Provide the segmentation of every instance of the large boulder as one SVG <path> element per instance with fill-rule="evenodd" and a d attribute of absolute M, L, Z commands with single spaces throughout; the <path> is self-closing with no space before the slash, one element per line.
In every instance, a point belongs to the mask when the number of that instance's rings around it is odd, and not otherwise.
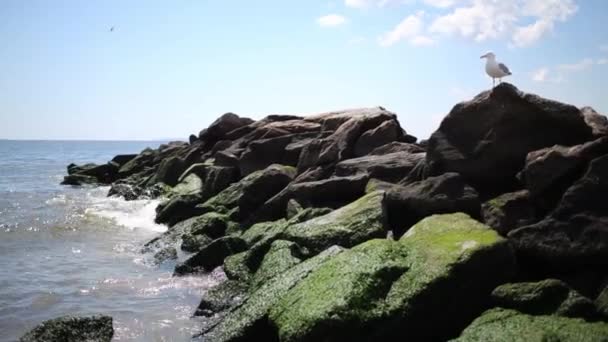
<path fill-rule="evenodd" d="M 553 279 L 548 279 L 538 282 L 530 282 L 505 284 L 498 287 L 492 292 L 492 297 L 493 301 L 496 306 L 508 309 L 513 309 L 525 313 L 535 315 L 558 315 L 568 317 L 577 317 L 591 319 L 596 316 L 596 310 L 592 301 L 571 288 L 565 283 L 559 280 Z"/>
<path fill-rule="evenodd" d="M 180 276 L 193 273 L 204 272 L 209 272 L 223 264 L 225 258 L 229 256 L 243 251 L 246 249 L 246 245 L 244 241 L 238 237 L 232 236 L 227 236 L 215 240 L 202 248 L 201 250 L 180 264 L 176 265 L 174 274 Z"/>
<path fill-rule="evenodd" d="M 114 332 L 112 324 L 112 317 L 106 316 L 78 317 L 67 316 L 46 321 L 41 324 L 24 335 L 20 340 L 22 342 L 55 342 L 59 341 L 80 342 L 111 342 Z"/>
<path fill-rule="evenodd" d="M 608 135 L 608 118 L 605 116 L 600 114 L 590 107 L 583 107 L 581 110 L 583 114 L 585 121 L 591 128 L 594 136 L 599 137 Z"/>
<path fill-rule="evenodd" d="M 78 166 L 79 165 L 71 164 L 68 167 L 68 176 L 64 177 L 63 185 L 72 185 L 95 184 L 109 184 L 117 179 L 118 168 L 118 164 L 110 162 L 106 164 L 91 164 L 91 163 Z"/>
<path fill-rule="evenodd" d="M 405 152 L 414 154 L 417 153 L 424 153 L 426 150 L 422 147 L 418 145 L 410 143 L 398 142 L 393 142 L 383 145 L 372 150 L 369 154 L 372 155 L 381 155 L 398 152 Z"/>
<path fill-rule="evenodd" d="M 369 239 L 386 237 L 388 230 L 386 224 L 386 218 L 382 202 L 384 194 L 381 190 L 364 196 L 356 201 L 330 213 L 313 219 L 289 226 L 280 236 L 283 239 L 295 242 L 299 245 L 317 253 L 333 245 L 337 245 L 348 248 L 352 247 Z"/>
<path fill-rule="evenodd" d="M 414 168 L 419 162 L 425 159 L 425 153 L 419 153 L 397 152 L 383 155 L 372 155 L 356 158 L 344 160 L 338 163 L 335 168 L 335 172 L 336 176 L 350 176 L 358 174 L 366 174 L 373 178 L 379 179 L 384 181 L 396 183 L 406 177 Z"/>
<path fill-rule="evenodd" d="M 486 312 L 469 325 L 454 342 L 501 342 L 505 341 L 522 342 L 543 342 L 550 341 L 573 342 L 588 342 L 605 341 L 608 334 L 608 324 L 600 322 L 590 323 L 582 319 L 577 319 L 554 316 L 532 316 L 512 310 L 500 309 L 493 309 Z"/>
<path fill-rule="evenodd" d="M 448 172 L 456 172 L 460 174 L 486 198 L 517 188 L 516 175 L 524 165 L 526 157 L 529 152 L 556 145 L 571 146 L 584 143 L 593 139 L 592 130 L 586 123 L 583 115 L 579 109 L 573 106 L 545 99 L 534 95 L 521 92 L 511 84 L 502 83 L 490 91 L 483 92 L 470 101 L 457 104 L 443 120 L 438 130 L 434 132 L 428 142 L 427 155 L 428 175 L 436 175 Z"/>
<path fill-rule="evenodd" d="M 240 221 L 244 221 L 252 214 L 266 201 L 281 191 L 292 181 L 295 176 L 295 170 L 293 167 L 278 165 L 272 165 L 263 170 L 256 171 L 230 186 L 202 204 L 199 204 L 196 208 L 206 212 L 230 213 L 235 220 Z"/>
<path fill-rule="evenodd" d="M 206 129 L 202 130 L 199 134 L 199 140 L 204 141 L 206 144 L 211 145 L 218 141 L 223 139 L 228 133 L 242 127 L 253 123 L 254 121 L 248 118 L 242 118 L 237 115 L 233 113 L 226 113 L 221 116 L 216 120 Z"/>
<path fill-rule="evenodd" d="M 463 177 L 455 173 L 447 173 L 440 176 L 434 177 L 405 186 L 394 186 L 386 193 L 385 202 L 388 215 L 389 224 L 396 236 L 400 236 L 413 225 L 425 217 L 435 214 L 463 212 L 478 218 L 480 210 L 480 203 L 477 192 L 464 181 Z"/>
<path fill-rule="evenodd" d="M 608 155 L 594 159 L 591 163 L 584 176 L 573 184 L 566 192 L 557 206 L 550 216 L 535 224 L 519 228 L 510 232 L 508 236 L 519 254 L 522 261 L 544 269 L 548 268 L 565 272 L 589 267 L 603 269 L 608 266 L 608 201 L 604 200 L 608 189 Z"/>
<path fill-rule="evenodd" d="M 384 122 L 377 127 L 368 130 L 361 135 L 355 144 L 354 151 L 354 155 L 358 157 L 364 156 L 368 154 L 376 148 L 398 140 L 402 137 L 404 133 L 397 120 L 388 120 Z"/>
<path fill-rule="evenodd" d="M 318 255 L 299 264 L 280 274 L 250 294 L 246 301 L 231 311 L 216 325 L 202 333 L 205 340 L 212 341 L 243 341 L 247 340 L 268 341 L 276 341 L 276 333 L 268 320 L 268 311 L 278 303 L 282 296 L 302 280 L 332 257 L 341 253 L 344 249 L 337 247 L 332 247 Z"/>
<path fill-rule="evenodd" d="M 526 190 L 521 190 L 516 192 L 506 193 L 483 203 L 481 209 L 483 221 L 502 235 L 506 236 L 510 231 L 520 227 L 532 224 L 538 221 L 538 215 L 535 206 L 530 197 L 530 193 Z"/>
<path fill-rule="evenodd" d="M 294 181 L 280 192 L 265 202 L 263 206 L 253 216 L 252 223 L 275 220 L 285 217 L 289 200 L 294 200 L 303 207 L 315 207 L 319 208 L 323 207 L 338 208 L 356 200 L 365 194 L 365 188 L 368 181 L 368 176 L 364 174 L 347 177 L 334 177 L 317 181 L 303 182 Z"/>
<path fill-rule="evenodd" d="M 459 333 L 466 324 L 483 310 L 486 298 L 495 286 L 509 279 L 515 272 L 514 256 L 506 240 L 497 235 L 494 231 L 463 214 L 433 216 L 421 222 L 399 241 L 385 240 L 371 240 L 333 257 L 288 291 L 270 311 L 269 318 L 278 331 L 279 341 L 345 340 L 352 341 L 396 341 L 406 339 L 423 341 L 428 340 L 444 340 Z"/>
<path fill-rule="evenodd" d="M 608 153 L 608 136 L 584 144 L 571 147 L 561 146 L 554 146 L 531 152 L 527 155 L 525 166 L 518 176 L 522 179 L 535 201 L 547 208 L 551 209 L 560 198 L 565 190 L 577 179 L 581 176 L 590 161 L 598 157 Z"/>

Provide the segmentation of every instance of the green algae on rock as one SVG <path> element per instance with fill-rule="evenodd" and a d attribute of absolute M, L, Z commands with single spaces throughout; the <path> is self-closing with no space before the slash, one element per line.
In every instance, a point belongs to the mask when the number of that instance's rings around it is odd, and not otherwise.
<path fill-rule="evenodd" d="M 271 245 L 268 251 L 265 255 L 253 277 L 251 286 L 254 289 L 258 288 L 279 274 L 288 270 L 301 262 L 303 258 L 301 249 L 297 244 L 289 241 L 281 240 L 276 240 Z"/>
<path fill-rule="evenodd" d="M 385 193 L 380 191 L 368 194 L 354 202 L 325 215 L 297 224 L 289 226 L 281 235 L 282 239 L 293 241 L 299 245 L 310 249 L 313 253 L 317 253 L 333 245 L 337 245 L 348 248 L 371 239 L 385 237 L 387 233 L 386 220 L 382 202 Z"/>
<path fill-rule="evenodd" d="M 593 302 L 572 289 L 565 283 L 559 280 L 553 279 L 548 279 L 538 282 L 514 283 L 501 285 L 492 292 L 492 298 L 495 304 L 500 307 L 510 309 L 514 309 L 524 313 L 536 315 L 556 315 L 569 317 L 592 318 L 597 315 Z"/>
<path fill-rule="evenodd" d="M 281 341 L 298 341 L 319 339 L 330 340 L 374 340 L 401 340 L 404 336 L 417 340 L 440 340 L 457 335 L 463 327 L 481 312 L 492 289 L 510 279 L 516 270 L 513 253 L 506 240 L 488 227 L 472 219 L 466 214 L 435 215 L 420 222 L 398 241 L 384 240 L 371 240 L 344 252 L 325 263 L 283 296 L 270 313 L 270 319 L 277 329 Z"/>
<path fill-rule="evenodd" d="M 599 342 L 608 340 L 608 324 L 603 322 L 590 323 L 580 319 L 551 316 L 532 316 L 512 310 L 500 309 L 493 309 L 486 312 L 462 332 L 461 336 L 453 341 L 458 342 L 502 342 L 506 341 L 515 342 L 545 342 L 549 341 L 572 342 Z"/>

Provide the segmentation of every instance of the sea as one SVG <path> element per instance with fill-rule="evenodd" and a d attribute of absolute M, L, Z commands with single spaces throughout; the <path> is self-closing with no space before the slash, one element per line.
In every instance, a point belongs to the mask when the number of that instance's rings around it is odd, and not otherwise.
<path fill-rule="evenodd" d="M 22 141 L 0 140 L 0 341 L 15 341 L 33 327 L 46 320 L 66 315 L 85 315 L 102 314 L 113 316 L 114 341 L 189 341 L 200 327 L 200 322 L 192 316 L 200 300 L 209 289 L 226 279 L 221 271 L 215 271 L 207 275 L 187 277 L 172 277 L 174 263 L 154 264 L 152 256 L 140 253 L 143 244 L 168 228 L 153 221 L 158 200 L 140 200 L 127 202 L 120 198 L 107 198 L 108 187 L 77 187 L 60 185 L 69 163 L 105 163 L 117 154 L 137 153 L 147 147 L 157 147 L 162 141 Z"/>

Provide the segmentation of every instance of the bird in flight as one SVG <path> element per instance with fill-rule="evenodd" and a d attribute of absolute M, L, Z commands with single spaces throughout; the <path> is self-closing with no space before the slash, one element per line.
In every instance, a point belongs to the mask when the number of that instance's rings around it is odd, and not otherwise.
<path fill-rule="evenodd" d="M 500 83 L 502 77 L 508 76 L 512 74 L 506 65 L 502 63 L 498 63 L 495 58 L 496 58 L 495 54 L 491 52 L 487 53 L 479 58 L 486 58 L 487 60 L 485 68 L 486 72 L 493 80 L 493 86 L 495 86 L 495 79 L 498 78 Z"/>
<path fill-rule="evenodd" d="M 114 26 L 112 26 L 109 31 L 112 32 L 114 31 Z"/>

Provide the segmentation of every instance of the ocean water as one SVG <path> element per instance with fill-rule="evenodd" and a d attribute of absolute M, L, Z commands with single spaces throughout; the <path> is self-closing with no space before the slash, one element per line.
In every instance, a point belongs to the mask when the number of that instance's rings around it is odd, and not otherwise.
<path fill-rule="evenodd" d="M 157 201 L 147 200 L 127 202 L 120 198 L 106 198 L 107 188 L 59 186 L 68 163 L 105 162 L 117 154 L 139 152 L 146 147 L 156 147 L 162 142 L 34 141 L 0 141 L 0 341 L 14 341 L 42 321 L 64 315 L 106 314 L 114 317 L 115 341 L 188 341 L 201 323 L 191 317 L 201 298 L 209 288 L 223 280 L 223 274 L 216 272 L 206 276 L 175 278 L 171 277 L 174 264 L 153 265 L 150 256 L 139 252 L 141 245 L 167 228 L 152 222 Z"/>

